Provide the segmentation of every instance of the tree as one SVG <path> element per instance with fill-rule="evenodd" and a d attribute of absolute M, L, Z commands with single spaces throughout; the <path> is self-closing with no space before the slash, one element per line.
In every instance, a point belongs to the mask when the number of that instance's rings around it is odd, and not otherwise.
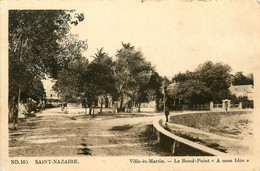
<path fill-rule="evenodd" d="M 229 65 L 220 63 L 214 63 L 210 61 L 208 61 L 203 64 L 198 66 L 198 67 L 195 71 L 198 77 L 198 80 L 205 83 L 205 85 L 209 87 L 212 91 L 216 91 L 227 90 L 230 86 L 231 80 L 231 76 L 230 71 L 231 73 L 231 68 Z"/>
<path fill-rule="evenodd" d="M 149 112 L 150 110 L 151 106 L 150 108 L 150 104 L 156 97 L 156 91 L 153 89 L 149 89 L 145 92 L 147 93 L 147 97 L 149 105 Z"/>
<path fill-rule="evenodd" d="M 57 57 L 57 67 L 59 68 L 54 68 L 58 71 L 62 70 L 63 68 L 67 68 L 71 61 L 72 61 L 75 59 L 79 59 L 83 57 L 82 53 L 88 49 L 88 47 L 87 40 L 79 40 L 79 39 L 78 35 L 75 35 L 69 34 L 61 39 L 58 40 L 58 42 L 60 51 Z"/>
<path fill-rule="evenodd" d="M 88 46 L 87 45 L 87 41 L 79 40 L 77 35 L 72 35 L 70 34 L 58 41 L 61 50 L 58 56 L 59 61 L 58 59 L 57 63 L 60 69 L 58 70 L 58 74 L 56 77 L 57 81 L 54 86 L 54 89 L 61 94 L 61 96 L 65 101 L 70 102 L 76 102 L 79 98 L 83 98 L 83 92 L 84 86 L 86 86 L 85 82 L 87 69 L 89 62 L 82 54 L 83 52 L 87 50 Z"/>
<path fill-rule="evenodd" d="M 56 68 L 56 62 L 61 49 L 59 45 L 58 41 L 65 37 L 68 33 L 70 29 L 69 23 L 76 21 L 72 17 L 72 12 L 67 11 L 63 10 L 9 10 L 9 57 L 13 57 L 22 61 L 30 66 L 30 70 L 37 75 L 48 72 L 53 76 L 57 75 L 57 71 L 53 71 L 53 68 Z M 78 20 L 83 20 L 85 15 L 81 14 Z"/>
<path fill-rule="evenodd" d="M 187 71 L 186 73 L 180 73 L 174 76 L 172 79 L 173 82 L 176 83 L 177 88 L 175 90 L 174 94 L 178 97 L 179 101 L 184 100 L 188 104 L 201 104 L 211 102 L 209 101 L 221 102 L 222 100 L 231 96 L 230 92 L 228 89 L 230 85 L 231 81 L 231 67 L 225 64 L 219 63 L 215 63 L 208 61 L 203 64 L 199 65 L 194 72 Z"/>
<path fill-rule="evenodd" d="M 87 69 L 88 71 L 89 62 L 85 57 L 81 57 L 81 58 L 71 60 L 66 68 L 64 68 L 59 72 L 57 81 L 56 82 L 53 88 L 60 94 L 64 101 L 71 102 L 77 102 L 78 98 L 84 98 L 85 96 L 85 88 L 88 86 L 86 82 L 87 76 Z"/>
<path fill-rule="evenodd" d="M 197 78 L 196 79 L 196 74 L 193 72 L 187 71 L 184 73 L 179 73 L 175 75 L 172 79 L 172 82 L 181 83 L 182 83 L 188 80 L 196 80 Z"/>
<path fill-rule="evenodd" d="M 230 87 L 231 81 L 231 76 L 230 71 L 231 73 L 231 68 L 229 65 L 220 63 L 214 63 L 210 61 L 208 61 L 201 65 L 200 64 L 196 71 L 197 77 L 198 75 L 198 79 L 202 84 L 203 82 L 205 86 L 210 89 L 211 95 L 211 100 L 215 101 L 216 102 L 223 102 L 221 101 L 231 95 L 228 89 Z"/>
<path fill-rule="evenodd" d="M 25 88 L 28 83 L 34 83 L 31 79 L 36 79 L 38 80 L 46 74 L 50 74 L 52 76 L 57 76 L 59 67 L 58 66 L 58 60 L 60 51 L 59 40 L 66 36 L 70 28 L 70 24 L 77 25 L 79 21 L 84 21 L 84 14 L 77 14 L 73 16 L 74 11 L 56 10 L 10 10 L 9 13 L 9 80 L 9 100 L 16 96 L 17 100 L 14 105 L 19 109 L 19 105 L 21 98 L 21 93 L 26 94 Z M 17 112 L 14 116 L 15 123 L 18 116 Z"/>
<path fill-rule="evenodd" d="M 163 99 L 163 95 L 161 90 L 163 78 L 155 71 L 153 71 L 147 84 L 141 87 L 140 91 L 140 95 L 138 99 L 139 102 L 149 102 L 149 97 L 147 89 L 148 90 L 154 90 L 155 92 L 154 96 L 155 95 L 154 99 L 156 100 L 156 110 L 160 110 L 159 102 L 161 98 L 162 99 Z M 140 110 L 140 104 L 139 106 L 139 112 Z"/>
<path fill-rule="evenodd" d="M 168 108 L 172 108 L 171 109 L 176 107 L 176 101 L 177 101 L 179 97 L 178 90 L 179 90 L 177 84 L 173 82 L 172 83 L 168 85 L 166 90 L 167 94 L 167 104 Z M 172 105 L 173 103 L 173 107 Z"/>
<path fill-rule="evenodd" d="M 234 76 L 233 74 L 233 78 L 232 83 L 234 85 L 254 85 L 253 75 L 252 73 L 246 76 L 244 75 L 242 71 L 238 72 L 236 72 Z"/>
<path fill-rule="evenodd" d="M 111 57 L 109 57 L 107 53 L 103 52 L 103 48 L 100 49 L 98 49 L 97 53 L 93 56 L 94 60 L 90 62 L 84 57 L 79 56 L 70 59 L 66 67 L 65 67 L 59 72 L 57 81 L 55 85 L 55 89 L 60 93 L 64 100 L 68 101 L 75 102 L 79 99 L 87 99 L 87 102 L 90 108 L 89 113 L 90 115 L 92 112 L 92 108 L 96 99 L 102 97 L 109 95 L 113 96 L 115 99 L 117 96 L 115 85 L 115 81 L 112 68 L 114 64 Z M 101 105 L 100 112 L 102 112 L 102 103 Z"/>
<path fill-rule="evenodd" d="M 141 89 L 148 83 L 154 69 L 153 68 L 150 62 L 146 61 L 141 51 L 140 50 L 136 50 L 134 46 L 133 46 L 129 43 L 122 43 L 122 48 L 118 50 L 117 51 L 114 71 L 117 83 L 116 86 L 119 93 L 121 102 L 120 104 L 120 108 L 122 108 L 123 100 L 125 96 L 129 97 L 131 102 L 130 106 L 134 106 L 138 103 L 140 105 L 139 97 L 140 97 L 142 92 Z"/>
<path fill-rule="evenodd" d="M 109 95 L 111 95 L 114 99 L 117 98 L 117 91 L 115 87 L 115 81 L 113 68 L 114 64 L 111 57 L 109 57 L 109 55 L 103 51 L 103 48 L 100 49 L 97 49 L 97 54 L 96 52 L 94 56 L 91 56 L 95 59 L 90 63 L 88 68 L 87 73 L 88 90 L 86 93 L 88 94 L 91 106 L 93 105 L 94 101 L 97 97 L 100 97 L 101 99 L 100 113 L 102 113 L 103 99 L 105 97 Z"/>
<path fill-rule="evenodd" d="M 184 100 L 186 104 L 203 104 L 209 102 L 211 97 L 210 93 L 210 89 L 202 83 L 196 82 L 198 81 L 189 80 L 187 81 L 180 85 L 182 86 L 178 86 L 177 95 L 180 99 Z"/>

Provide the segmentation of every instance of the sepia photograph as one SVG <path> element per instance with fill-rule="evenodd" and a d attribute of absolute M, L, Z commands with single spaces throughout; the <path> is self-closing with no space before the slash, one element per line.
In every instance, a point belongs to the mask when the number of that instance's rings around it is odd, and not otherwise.
<path fill-rule="evenodd" d="M 255 89 L 256 78 L 259 71 L 260 47 L 260 4 L 258 0 L 246 1 L 226 1 L 178 0 L 174 1 L 160 0 L 137 0 L 124 2 L 112 1 L 78 1 L 74 5 L 61 7 L 56 6 L 28 8 L 5 8 L 7 33 L 1 34 L 7 37 L 6 48 L 6 62 L 6 72 L 1 71 L 1 82 L 6 77 L 6 90 L 1 85 L 1 91 L 6 93 L 6 109 L 0 121 L 6 125 L 5 139 L 0 139 L 6 142 L 8 157 L 12 159 L 34 157 L 33 164 L 83 164 L 83 162 L 78 163 L 77 158 L 87 160 L 92 157 L 127 157 L 129 165 L 150 163 L 151 170 L 156 170 L 151 164 L 165 164 L 181 163 L 185 169 L 185 164 L 198 163 L 210 164 L 223 163 L 249 165 L 252 158 L 256 153 L 257 127 L 255 104 L 257 97 Z M 25 160 L 10 160 L 9 164 L 27 164 Z M 70 157 L 71 159 L 60 160 L 59 158 Z M 225 157 L 220 162 L 216 157 Z M 53 4 L 63 4 L 58 1 Z M 174 169 L 173 165 L 167 169 Z"/>

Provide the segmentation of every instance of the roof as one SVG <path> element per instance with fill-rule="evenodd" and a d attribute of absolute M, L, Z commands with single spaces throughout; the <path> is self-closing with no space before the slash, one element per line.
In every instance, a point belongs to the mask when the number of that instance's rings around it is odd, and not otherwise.
<path fill-rule="evenodd" d="M 251 91 L 255 88 L 254 87 L 253 85 L 231 85 L 229 89 L 231 92 L 235 92 L 233 91 L 238 92 L 246 91 L 249 92 L 253 92 Z"/>

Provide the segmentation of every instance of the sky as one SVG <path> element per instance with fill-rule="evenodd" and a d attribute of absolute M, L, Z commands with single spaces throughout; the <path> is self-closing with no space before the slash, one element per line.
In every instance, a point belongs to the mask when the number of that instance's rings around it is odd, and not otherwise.
<path fill-rule="evenodd" d="M 79 39 L 87 39 L 88 43 L 88 49 L 85 54 L 87 58 L 95 54 L 98 48 L 104 47 L 104 51 L 111 56 L 115 56 L 116 50 L 121 48 L 121 42 L 125 43 L 129 42 L 142 51 L 146 59 L 154 65 L 158 73 L 163 76 L 172 77 L 176 74 L 188 70 L 192 71 L 200 64 L 208 60 L 215 62 L 222 62 L 232 67 L 232 73 L 242 71 L 246 74 L 253 73 L 257 70 L 260 57 L 260 4 L 253 0 L 252 1 L 232 0 L 223 2 L 214 0 L 207 2 L 193 0 L 192 2 L 181 1 L 153 0 L 141 2 L 139 1 L 97 1 L 82 4 L 76 11 L 85 13 L 85 20 L 77 26 L 72 28 L 71 32 L 79 35 Z"/>

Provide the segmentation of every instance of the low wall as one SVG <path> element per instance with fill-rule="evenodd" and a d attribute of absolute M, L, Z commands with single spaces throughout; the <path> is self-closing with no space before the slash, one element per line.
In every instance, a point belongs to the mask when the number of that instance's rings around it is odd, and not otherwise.
<path fill-rule="evenodd" d="M 238 110 L 240 111 L 229 111 L 207 112 L 192 113 L 188 113 L 180 115 L 174 115 L 169 117 L 169 122 L 177 124 L 184 125 L 189 127 L 193 127 L 197 128 L 207 126 L 217 126 L 225 116 L 229 115 L 236 115 L 243 114 L 252 113 L 252 111 L 242 110 Z"/>
<path fill-rule="evenodd" d="M 171 133 L 163 128 L 160 124 L 161 122 L 162 124 L 162 119 L 155 119 L 153 123 L 153 131 L 155 135 L 156 133 L 158 143 L 162 149 L 169 151 L 175 156 L 223 156 L 227 155 L 227 154 L 208 147 L 191 141 Z"/>
<path fill-rule="evenodd" d="M 152 113 L 156 112 L 156 108 L 146 108 L 142 107 L 144 108 L 140 108 L 140 112 L 145 112 Z"/>
<path fill-rule="evenodd" d="M 154 108 L 141 107 L 140 109 L 140 113 L 141 112 L 153 113 L 156 112 L 156 109 Z M 134 108 L 126 108 L 125 111 L 127 113 L 138 113 L 138 108 L 136 107 Z"/>
<path fill-rule="evenodd" d="M 37 107 L 36 103 L 32 102 L 31 104 L 25 103 L 20 103 L 19 105 L 19 109 L 18 118 L 25 118 L 29 116 L 30 114 L 35 112 Z M 13 117 L 12 115 L 11 118 Z"/>
<path fill-rule="evenodd" d="M 89 110 L 91 109 L 87 108 L 85 110 L 85 108 L 69 107 L 65 107 L 64 110 L 65 113 L 72 114 L 85 114 L 83 113 L 89 114 Z M 116 109 L 112 108 L 103 108 L 102 111 L 102 113 L 116 113 Z M 94 114 L 99 114 L 100 112 L 100 108 L 92 108 L 92 110 L 91 114 L 93 114 L 93 110 L 94 110 Z"/>

